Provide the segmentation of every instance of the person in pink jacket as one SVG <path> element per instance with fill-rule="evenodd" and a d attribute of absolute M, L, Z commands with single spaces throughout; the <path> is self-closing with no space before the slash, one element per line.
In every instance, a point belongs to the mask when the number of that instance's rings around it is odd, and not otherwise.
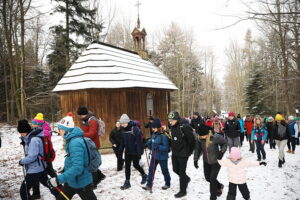
<path fill-rule="evenodd" d="M 250 200 L 250 193 L 247 186 L 246 179 L 247 181 L 246 174 L 246 168 L 249 167 L 254 166 L 265 165 L 266 167 L 267 162 L 261 162 L 255 161 L 249 162 L 241 158 L 241 156 L 240 151 L 238 147 L 232 147 L 231 150 L 229 159 L 218 160 L 218 161 L 220 165 L 228 168 L 229 187 L 228 191 L 227 200 L 234 200 L 236 199 L 236 195 L 237 185 L 244 199 L 249 200 Z"/>

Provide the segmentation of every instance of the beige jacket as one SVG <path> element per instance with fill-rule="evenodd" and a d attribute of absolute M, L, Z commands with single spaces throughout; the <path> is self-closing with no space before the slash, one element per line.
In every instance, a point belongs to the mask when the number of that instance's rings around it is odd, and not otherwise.
<path fill-rule="evenodd" d="M 228 167 L 228 174 L 229 182 L 236 184 L 242 184 L 246 183 L 247 178 L 246 177 L 246 168 L 248 167 L 255 166 L 259 166 L 259 162 L 258 161 L 248 162 L 242 159 L 238 164 L 234 164 L 230 159 L 224 159 L 222 160 L 218 160 L 219 164 L 222 166 Z"/>

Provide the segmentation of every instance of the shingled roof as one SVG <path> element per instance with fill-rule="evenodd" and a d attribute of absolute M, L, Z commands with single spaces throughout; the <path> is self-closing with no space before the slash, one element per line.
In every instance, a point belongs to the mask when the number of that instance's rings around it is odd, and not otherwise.
<path fill-rule="evenodd" d="M 116 47 L 103 43 L 93 43 L 87 47 L 87 48 L 66 73 L 53 90 L 53 92 L 98 88 L 153 88 L 171 90 L 176 90 L 177 88 L 163 73 L 161 70 L 148 60 L 142 59 L 137 53 Z"/>

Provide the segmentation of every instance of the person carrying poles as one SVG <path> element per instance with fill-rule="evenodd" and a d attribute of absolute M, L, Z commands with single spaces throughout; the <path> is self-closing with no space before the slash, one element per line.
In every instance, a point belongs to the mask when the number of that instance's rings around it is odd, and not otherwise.
<path fill-rule="evenodd" d="M 170 181 L 171 179 L 168 168 L 168 152 L 170 147 L 169 146 L 168 136 L 161 133 L 163 132 L 160 119 L 156 118 L 158 119 L 154 119 L 154 121 L 152 125 L 153 131 L 152 137 L 151 137 L 145 145 L 145 147 L 147 147 L 151 149 L 152 154 L 146 186 L 142 188 L 144 189 L 152 192 L 153 185 L 154 181 L 154 177 L 157 165 L 160 164 L 161 169 L 164 176 L 165 184 L 162 188 L 164 190 L 170 188 Z"/>

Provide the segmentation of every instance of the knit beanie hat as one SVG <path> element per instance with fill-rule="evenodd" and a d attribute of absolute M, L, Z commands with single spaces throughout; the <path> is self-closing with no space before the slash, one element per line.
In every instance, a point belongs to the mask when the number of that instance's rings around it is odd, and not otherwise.
<path fill-rule="evenodd" d="M 120 121 L 121 124 L 128 124 L 130 121 L 130 119 L 127 114 L 122 114 L 122 116 L 121 116 L 119 121 Z"/>
<path fill-rule="evenodd" d="M 234 117 L 235 116 L 234 112 L 229 112 L 228 115 L 230 117 Z"/>
<path fill-rule="evenodd" d="M 274 118 L 272 117 L 268 117 L 268 121 L 272 120 L 273 122 Z"/>
<path fill-rule="evenodd" d="M 240 113 L 239 115 L 238 113 L 237 118 L 241 118 Z"/>
<path fill-rule="evenodd" d="M 88 110 L 87 107 L 83 106 L 80 106 L 77 111 L 77 114 L 80 115 L 87 115 L 88 114 Z"/>
<path fill-rule="evenodd" d="M 45 123 L 44 121 L 43 114 L 42 113 L 38 113 L 34 118 L 33 120 L 32 118 L 32 124 L 38 125 L 41 126 Z"/>
<path fill-rule="evenodd" d="M 230 153 L 230 158 L 235 159 L 233 160 L 237 160 L 241 158 L 241 156 L 240 149 L 237 147 L 232 147 Z"/>
<path fill-rule="evenodd" d="M 155 118 L 152 124 L 152 128 L 161 128 L 162 126 L 161 127 L 161 123 L 160 119 L 156 118 L 156 120 Z"/>
<path fill-rule="evenodd" d="M 25 120 L 22 120 L 18 121 L 18 125 L 17 129 L 19 133 L 30 133 L 32 129 L 27 120 L 23 119 Z"/>
<path fill-rule="evenodd" d="M 294 120 L 294 116 L 289 116 L 288 119 L 290 121 Z"/>
<path fill-rule="evenodd" d="M 193 115 L 199 116 L 199 112 L 194 112 Z"/>
<path fill-rule="evenodd" d="M 275 119 L 277 121 L 279 121 L 284 120 L 283 116 L 280 114 L 276 114 Z"/>
<path fill-rule="evenodd" d="M 180 116 L 178 112 L 176 111 L 171 111 L 168 115 L 168 119 L 176 120 L 180 120 Z"/>
<path fill-rule="evenodd" d="M 67 113 L 69 114 L 58 122 L 58 129 L 61 129 L 65 131 L 69 131 L 68 132 L 73 130 L 75 126 L 74 121 L 72 115 L 72 113 Z"/>

